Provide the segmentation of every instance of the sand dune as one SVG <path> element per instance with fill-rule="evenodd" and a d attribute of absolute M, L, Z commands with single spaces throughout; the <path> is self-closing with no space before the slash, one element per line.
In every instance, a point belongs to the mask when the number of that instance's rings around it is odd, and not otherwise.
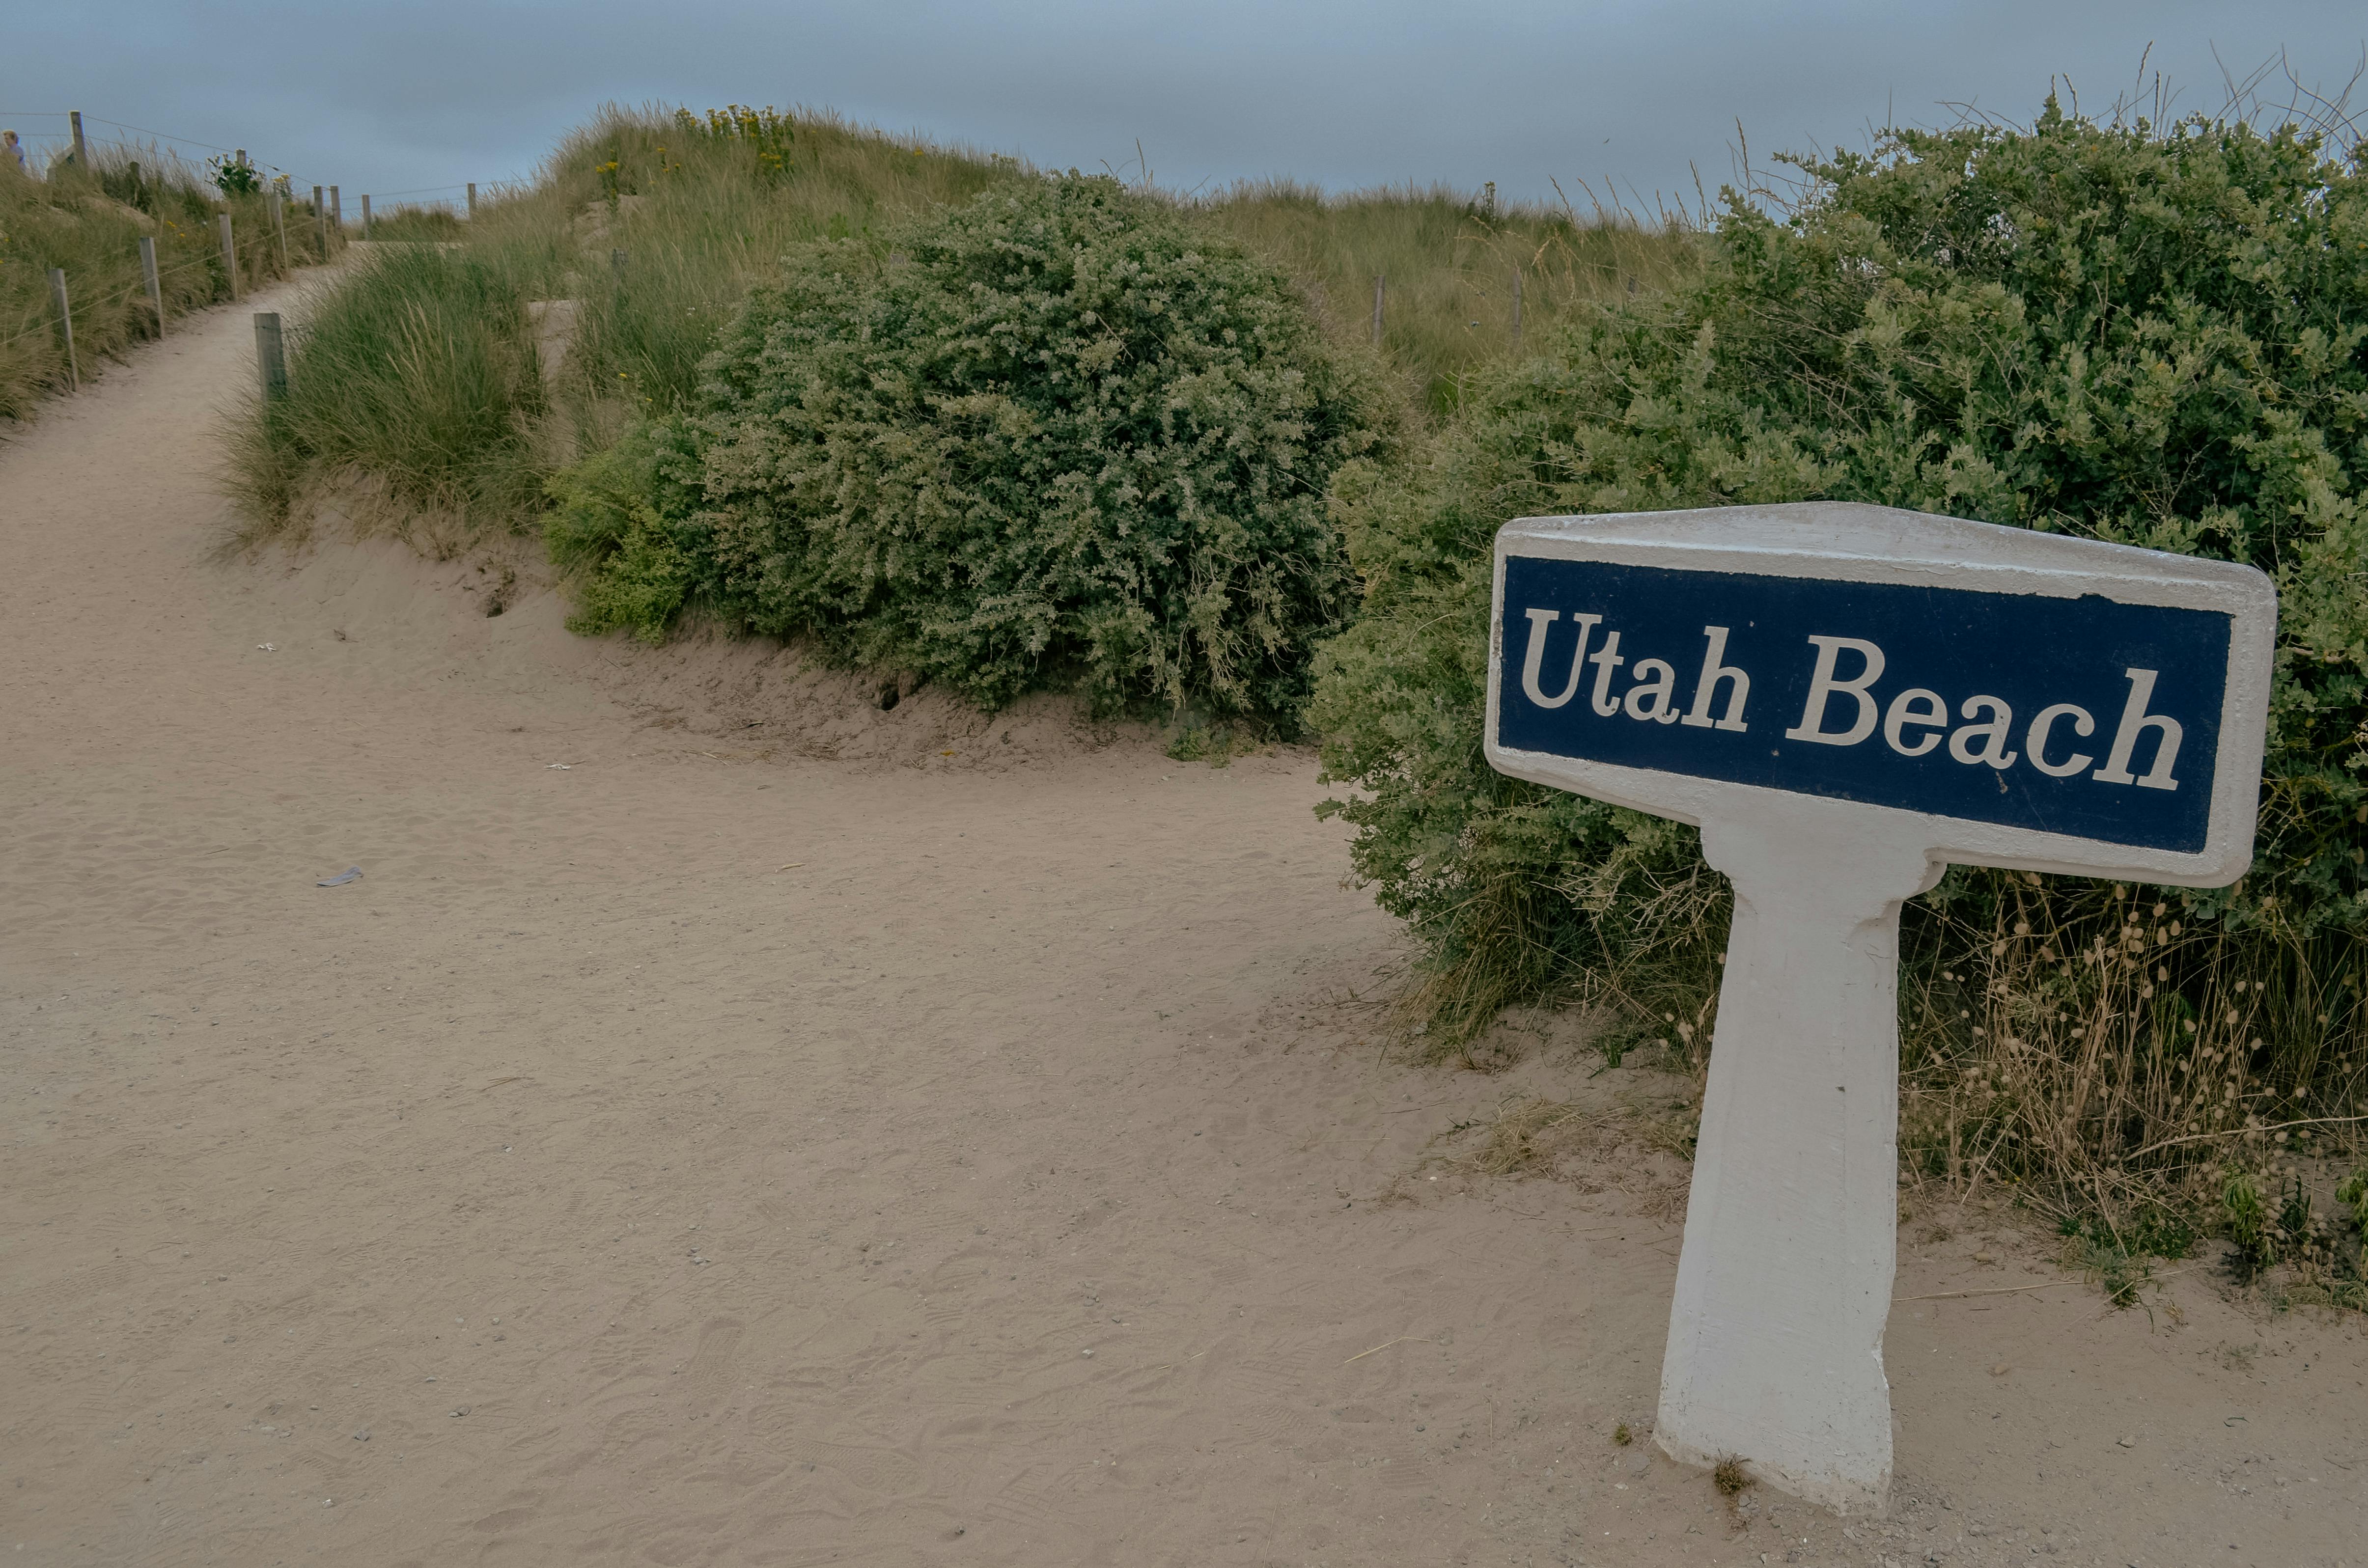
<path fill-rule="evenodd" d="M 2113 1312 L 2085 1285 L 1978 1295 L 2058 1276 L 1999 1210 L 1928 1208 L 1907 1225 L 1890 1346 L 1902 1468 L 1893 1518 L 1845 1522 L 1764 1494 L 1730 1508 L 1703 1476 L 1611 1440 L 1615 1423 L 1649 1424 L 1677 1244 L 1671 1163 L 1631 1151 L 1576 1183 L 1481 1181 L 1417 1166 L 1427 1140 L 1514 1092 L 1650 1093 L 1632 1071 L 1588 1081 L 1565 1019 L 1507 1077 L 1409 1068 L 1379 1058 L 1372 1007 L 1400 937 L 1355 890 L 1309 754 L 1289 751 L 1211 770 L 1043 700 L 988 722 L 923 690 L 882 712 L 874 686 L 758 646 L 642 649 L 570 638 L 526 557 L 426 559 L 391 540 L 224 562 L 210 430 L 249 371 L 245 313 L 206 315 L 0 449 L 0 1079 L 8 1121 L 0 1153 L 0 1549 L 11 1562 L 1520 1563 L 2368 1563 L 2368 1348 L 2357 1322 L 2247 1315 L 2199 1266 L 2147 1312 Z"/>

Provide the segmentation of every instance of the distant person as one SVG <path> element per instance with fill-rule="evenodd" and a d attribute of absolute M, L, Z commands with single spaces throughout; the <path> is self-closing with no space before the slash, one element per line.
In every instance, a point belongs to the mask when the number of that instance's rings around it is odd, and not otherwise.
<path fill-rule="evenodd" d="M 0 131 L 0 156 L 12 162 L 17 172 L 20 174 L 29 174 L 25 153 L 17 131 L 12 129 Z"/>

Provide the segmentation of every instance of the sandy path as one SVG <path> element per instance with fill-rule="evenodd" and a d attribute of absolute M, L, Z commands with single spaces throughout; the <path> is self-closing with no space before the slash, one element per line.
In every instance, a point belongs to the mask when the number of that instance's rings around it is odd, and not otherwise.
<path fill-rule="evenodd" d="M 1613 1423 L 1650 1418 L 1677 1239 L 1645 1170 L 1622 1189 L 1406 1179 L 1426 1138 L 1494 1103 L 1508 1083 L 1377 1064 L 1360 1005 L 1396 934 L 1352 891 L 1307 756 L 1182 767 L 1137 742 L 1087 745 L 1053 712 L 986 728 L 917 699 L 893 715 L 811 714 L 818 685 L 755 650 L 641 653 L 567 639 L 547 594 L 488 620 L 472 563 L 425 564 L 397 547 L 325 547 L 294 569 L 211 562 L 210 409 L 247 375 L 245 312 L 205 316 L 0 453 L 0 1549 L 11 1562 L 1521 1563 L 2368 1562 L 2368 1346 L 2353 1324 L 2245 1317 L 2200 1274 L 2173 1283 L 2152 1324 L 2079 1287 L 1901 1303 L 1890 1334 L 1902 1472 L 1894 1518 L 1844 1523 L 1776 1498 L 1728 1510 L 1701 1475 L 1609 1442 Z M 1999 1217 L 1976 1210 L 1941 1244 L 1903 1232 L 1903 1297 L 2051 1278 L 2029 1249 L 1975 1264 Z M 1582 1074 L 1537 1062 L 1515 1077 L 1567 1092 Z"/>

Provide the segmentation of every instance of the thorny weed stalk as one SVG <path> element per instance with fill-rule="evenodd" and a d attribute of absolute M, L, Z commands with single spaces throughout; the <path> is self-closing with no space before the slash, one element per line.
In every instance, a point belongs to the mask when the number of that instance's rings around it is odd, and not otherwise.
<path fill-rule="evenodd" d="M 1904 912 L 1900 986 L 1901 1161 L 1911 1176 L 1970 1200 L 1992 1189 L 2057 1222 L 2072 1262 L 2099 1277 L 2115 1304 L 2134 1304 L 2150 1257 L 2181 1257 L 2202 1233 L 2226 1236 L 2246 1278 L 2280 1267 L 2283 1299 L 2368 1307 L 2360 1248 L 2368 1216 L 2361 1108 L 2368 1051 L 2362 953 L 2351 943 L 2279 927 L 2276 900 L 2235 894 L 2270 929 L 2237 929 L 2191 893 L 1967 869 Z M 1702 1083 L 1712 1044 L 1730 900 L 1725 881 L 1697 862 L 1677 869 L 1645 847 L 1611 855 L 1531 898 L 1565 901 L 1595 921 L 1595 960 L 1560 974 L 1559 994 L 1599 1014 L 1593 1042 L 1610 1067 L 1642 1047 L 1663 1067 Z M 1553 1166 L 1575 1138 L 1600 1135 L 1579 1108 L 1538 1099 L 1507 1107 L 1488 1128 L 1475 1168 L 1508 1174 Z M 1397 1004 L 1400 1020 L 1434 1020 L 1462 1006 L 1502 1006 L 1500 965 L 1434 966 Z M 1512 1059 L 1503 1029 L 1444 1037 L 1427 1055 L 1491 1071 Z M 1493 919 L 1518 923 L 1524 903 L 1486 884 L 1472 896 L 1495 900 Z M 1692 1153 L 1664 1127 L 1658 1146 Z"/>
<path fill-rule="evenodd" d="M 2180 1255 L 2198 1226 L 2227 1234 L 2252 1273 L 2285 1260 L 2307 1273 L 2351 1270 L 2329 1227 L 2314 1220 L 2307 1176 L 2358 1159 L 2362 1063 L 2362 954 L 2347 941 L 2229 930 L 2187 894 L 2108 884 L 2043 883 L 2034 874 L 1991 872 L 1980 919 L 1958 918 L 1949 899 L 1917 907 L 1906 928 L 1902 994 L 1902 1159 L 1918 1179 L 1941 1179 L 1970 1196 L 1995 1183 L 2058 1220 L 2099 1258 Z"/>

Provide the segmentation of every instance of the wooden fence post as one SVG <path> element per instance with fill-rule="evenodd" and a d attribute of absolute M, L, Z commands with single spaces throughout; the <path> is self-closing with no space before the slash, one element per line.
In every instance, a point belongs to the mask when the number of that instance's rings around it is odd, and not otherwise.
<path fill-rule="evenodd" d="M 1522 331 L 1522 274 L 1517 267 L 1512 275 L 1511 312 L 1511 339 L 1516 347 L 1520 344 Z"/>
<path fill-rule="evenodd" d="M 218 216 L 220 244 L 229 284 L 230 298 L 234 303 L 240 296 L 236 255 L 234 246 L 232 217 L 227 211 Z"/>
<path fill-rule="evenodd" d="M 77 110 L 69 113 L 74 160 L 78 167 L 87 167 L 88 160 L 81 111 Z"/>
<path fill-rule="evenodd" d="M 315 185 L 313 188 L 313 203 L 315 212 L 316 234 L 321 258 L 324 263 L 328 257 L 329 250 L 327 233 L 327 217 L 324 192 L 323 186 Z"/>
<path fill-rule="evenodd" d="M 1372 326 L 1372 340 L 1377 347 L 1383 341 L 1383 326 L 1384 275 L 1377 274 L 1374 284 Z"/>
<path fill-rule="evenodd" d="M 161 285 L 154 237 L 144 235 L 140 237 L 138 244 L 145 290 L 155 314 L 158 336 L 165 335 L 165 312 L 161 292 Z"/>
<path fill-rule="evenodd" d="M 284 217 L 284 201 L 279 192 L 275 189 L 268 193 L 269 210 L 277 240 L 280 264 L 283 273 L 290 268 Z"/>
<path fill-rule="evenodd" d="M 370 239 L 372 233 L 372 210 L 370 195 L 366 193 L 361 196 L 361 220 L 365 240 Z"/>
<path fill-rule="evenodd" d="M 67 363 L 69 392 L 77 392 L 79 389 L 78 365 L 74 342 L 72 319 L 66 278 L 63 268 L 53 267 L 50 269 L 50 282 L 63 333 Z"/>
<path fill-rule="evenodd" d="M 256 312 L 254 318 L 261 395 L 267 403 L 283 399 L 287 396 L 288 383 L 280 315 L 277 312 Z"/>
<path fill-rule="evenodd" d="M 469 182 L 466 187 L 466 195 L 468 217 L 473 222 L 477 211 L 477 187 L 475 182 Z"/>
<path fill-rule="evenodd" d="M 331 221 L 341 241 L 344 236 L 341 202 L 338 187 L 333 183 L 328 188 L 328 196 Z"/>

